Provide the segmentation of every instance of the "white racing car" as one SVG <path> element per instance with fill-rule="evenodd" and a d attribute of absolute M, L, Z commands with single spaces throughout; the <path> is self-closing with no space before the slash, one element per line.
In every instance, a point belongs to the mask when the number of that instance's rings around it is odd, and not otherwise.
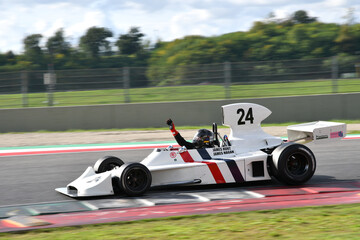
<path fill-rule="evenodd" d="M 184 185 L 194 185 L 236 183 L 263 180 L 269 180 L 273 177 L 284 184 L 295 185 L 304 183 L 312 177 L 316 168 L 315 156 L 308 147 L 297 142 L 321 141 L 341 139 L 346 135 L 346 124 L 320 121 L 290 126 L 287 128 L 289 141 L 285 142 L 281 138 L 272 136 L 264 132 L 261 127 L 261 122 L 271 114 L 270 110 L 260 105 L 249 103 L 237 103 L 223 106 L 223 124 L 231 128 L 228 139 L 220 136 L 217 132 L 217 126 L 213 123 L 213 130 L 217 146 L 211 148 L 189 149 L 182 147 L 178 148 L 170 146 L 162 149 L 157 148 L 140 163 L 125 163 L 117 157 L 109 156 L 99 159 L 93 167 L 89 166 L 81 176 L 63 188 L 59 188 L 55 190 L 71 197 L 83 197 L 109 195 L 124 193 L 130 196 L 138 196 L 144 194 L 150 187 L 157 186 Z"/>

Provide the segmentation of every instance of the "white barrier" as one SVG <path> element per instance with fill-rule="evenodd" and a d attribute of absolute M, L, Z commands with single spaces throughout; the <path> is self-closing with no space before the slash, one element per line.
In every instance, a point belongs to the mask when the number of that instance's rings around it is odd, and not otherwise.
<path fill-rule="evenodd" d="M 57 131 L 72 129 L 96 129 L 129 128 L 162 127 L 166 126 L 165 120 L 172 117 L 178 126 L 193 125 L 211 125 L 212 122 L 222 123 L 222 117 L 221 106 L 228 104 L 242 102 L 248 102 L 260 104 L 270 109 L 273 113 L 266 120 L 267 123 L 277 123 L 294 121 L 299 122 L 340 119 L 360 119 L 360 93 L 355 93 L 351 94 L 318 95 L 252 99 L 241 99 L 185 102 L 127 104 L 62 107 L 28 108 L 16 109 L 0 109 L 0 132 L 22 132 L 42 130 Z"/>

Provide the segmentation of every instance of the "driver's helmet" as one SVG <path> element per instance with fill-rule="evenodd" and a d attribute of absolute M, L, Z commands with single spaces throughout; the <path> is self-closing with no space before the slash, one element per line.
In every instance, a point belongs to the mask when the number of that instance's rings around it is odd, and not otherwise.
<path fill-rule="evenodd" d="M 193 144 L 194 144 L 196 148 L 208 147 L 212 147 L 214 144 L 214 135 L 212 131 L 205 129 L 200 129 L 195 135 L 193 139 Z"/>

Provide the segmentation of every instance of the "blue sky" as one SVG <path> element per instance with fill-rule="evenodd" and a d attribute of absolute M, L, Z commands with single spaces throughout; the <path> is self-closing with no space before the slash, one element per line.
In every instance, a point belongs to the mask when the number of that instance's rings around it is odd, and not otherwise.
<path fill-rule="evenodd" d="M 66 37 L 73 45 L 77 44 L 80 36 L 84 35 L 85 31 L 92 26 L 105 27 L 112 30 L 115 38 L 127 32 L 131 26 L 137 26 L 145 34 L 145 38 L 153 42 L 157 39 L 168 41 L 188 35 L 194 35 L 213 36 L 236 31 L 247 31 L 254 21 L 263 20 L 268 17 L 270 12 L 274 13 L 277 18 L 285 18 L 297 10 L 306 10 L 311 17 L 316 17 L 323 22 L 346 23 L 344 17 L 347 13 L 349 8 L 354 8 L 355 22 L 360 22 L 360 0 L 294 0 L 290 1 L 280 0 L 199 0 L 126 0 L 98 0 L 94 1 L 82 0 L 71 1 L 67 0 L 0 0 L 0 52 L 5 52 L 9 50 L 19 53 L 23 51 L 22 41 L 27 35 L 39 33 L 44 36 L 43 43 L 60 28 L 64 29 Z"/>

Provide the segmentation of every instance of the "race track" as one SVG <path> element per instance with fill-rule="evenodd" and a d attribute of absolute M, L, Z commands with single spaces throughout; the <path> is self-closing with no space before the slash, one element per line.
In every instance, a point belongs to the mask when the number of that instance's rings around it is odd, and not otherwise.
<path fill-rule="evenodd" d="M 40 155 L 14 156 L 0 157 L 1 166 L 0 171 L 0 206 L 5 206 L 23 204 L 30 204 L 43 202 L 70 201 L 73 200 L 53 190 L 58 187 L 64 187 L 71 181 L 78 177 L 89 165 L 93 165 L 98 158 L 107 155 L 113 155 L 121 158 L 126 162 L 140 161 L 153 150 L 148 149 L 146 150 L 131 150 L 100 152 L 70 153 Z M 312 144 L 307 145 L 313 150 L 317 159 L 317 170 L 314 176 L 307 184 L 345 181 L 343 180 L 360 181 L 360 140 L 343 140 L 329 144 L 322 145 Z M 264 184 L 276 187 L 277 183 L 262 183 L 255 184 L 260 187 Z M 213 186 L 206 191 L 214 190 L 219 191 L 219 187 Z M 158 190 L 150 194 L 156 195 L 166 190 Z M 237 186 L 245 189 L 249 186 Z"/>

